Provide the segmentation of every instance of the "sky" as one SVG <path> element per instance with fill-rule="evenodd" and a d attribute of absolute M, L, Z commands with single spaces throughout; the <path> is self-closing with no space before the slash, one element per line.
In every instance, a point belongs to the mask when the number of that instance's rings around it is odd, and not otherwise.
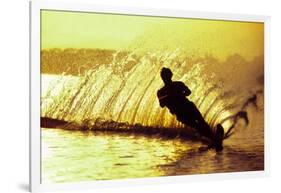
<path fill-rule="evenodd" d="M 112 49 L 148 52 L 155 51 L 174 50 L 178 48 L 190 54 L 197 55 L 211 54 L 219 58 L 223 59 L 232 54 L 239 54 L 247 59 L 251 59 L 264 53 L 264 27 L 263 23 L 258 23 L 209 20 L 178 18 L 157 17 L 105 14 L 43 10 L 41 12 L 41 45 L 42 49 L 60 48 L 95 48 Z"/>

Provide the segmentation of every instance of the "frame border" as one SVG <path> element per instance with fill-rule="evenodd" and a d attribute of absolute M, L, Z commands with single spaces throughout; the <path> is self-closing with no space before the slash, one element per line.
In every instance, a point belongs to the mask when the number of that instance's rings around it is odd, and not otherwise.
<path fill-rule="evenodd" d="M 95 188 L 115 187 L 136 186 L 152 184 L 179 183 L 183 183 L 195 181 L 204 181 L 247 178 L 264 177 L 268 177 L 270 173 L 269 144 L 270 113 L 269 109 L 270 103 L 270 70 L 270 16 L 239 14 L 233 14 L 179 10 L 173 9 L 174 10 L 148 8 L 124 7 L 89 4 L 84 4 L 71 2 L 29 1 L 29 7 L 30 11 L 29 18 L 30 28 L 29 38 L 30 42 L 29 49 L 29 82 L 30 86 L 29 95 L 29 103 L 30 107 L 29 116 L 29 188 L 30 192 L 38 192 L 56 190 L 73 190 Z M 117 180 L 96 181 L 72 183 L 50 184 L 41 184 L 41 139 L 40 120 L 40 84 L 41 80 L 40 75 L 40 65 L 33 64 L 40 64 L 40 49 L 41 45 L 40 36 L 40 12 L 44 9 L 63 11 L 85 12 L 130 15 L 181 18 L 234 21 L 247 22 L 259 22 L 264 23 L 264 88 L 264 104 L 265 108 L 264 117 L 264 167 L 264 171 L 239 172 L 206 174 L 202 175 L 198 174 L 194 175 L 174 176 Z"/>

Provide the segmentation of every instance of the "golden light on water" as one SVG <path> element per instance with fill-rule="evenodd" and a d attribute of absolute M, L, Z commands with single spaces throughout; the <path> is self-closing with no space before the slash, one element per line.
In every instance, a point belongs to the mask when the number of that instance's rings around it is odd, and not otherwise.
<path fill-rule="evenodd" d="M 42 168 L 43 170 L 43 174 L 42 178 L 44 183 L 64 182 L 70 182 L 96 180 L 100 180 L 139 177 L 152 177 L 164 175 L 161 165 L 171 162 L 176 161 L 182 151 L 183 153 L 191 147 L 187 146 L 182 146 L 183 141 L 177 140 L 172 141 L 166 140 L 167 141 L 154 138 L 146 138 L 141 136 L 109 135 L 98 133 L 71 132 L 63 130 L 54 130 L 52 131 L 44 129 L 42 131 L 44 136 L 43 140 L 44 144 L 51 144 L 50 146 L 46 147 L 42 150 L 44 154 L 47 153 L 53 156 L 44 156 Z M 65 146 L 61 149 L 61 144 L 65 144 Z"/>

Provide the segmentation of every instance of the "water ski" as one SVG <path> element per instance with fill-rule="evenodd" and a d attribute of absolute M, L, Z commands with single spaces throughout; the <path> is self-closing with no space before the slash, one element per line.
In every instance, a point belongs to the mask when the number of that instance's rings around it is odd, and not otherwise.
<path fill-rule="evenodd" d="M 212 129 L 208 126 L 207 128 L 207 124 L 204 122 L 206 127 L 203 129 L 199 127 L 197 127 L 193 128 L 197 131 L 200 136 L 207 139 L 206 141 L 209 143 L 208 149 L 214 149 L 218 152 L 222 151 L 223 149 L 223 145 L 224 135 L 225 137 L 224 129 L 221 124 L 218 124 L 215 130 L 215 132 L 212 132 Z M 210 132 L 207 132 L 208 131 Z"/>
<path fill-rule="evenodd" d="M 214 135 L 214 139 L 213 146 L 217 152 L 222 151 L 223 149 L 223 144 L 224 134 L 224 130 L 221 124 L 218 124 L 216 130 L 215 134 Z"/>

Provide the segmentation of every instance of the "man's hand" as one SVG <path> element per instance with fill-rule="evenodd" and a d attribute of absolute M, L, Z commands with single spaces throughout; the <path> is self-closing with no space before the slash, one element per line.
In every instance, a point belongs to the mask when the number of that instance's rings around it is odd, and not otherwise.
<path fill-rule="evenodd" d="M 161 100 L 169 96 L 167 95 L 163 95 L 165 96 L 158 96 L 158 99 Z"/>

